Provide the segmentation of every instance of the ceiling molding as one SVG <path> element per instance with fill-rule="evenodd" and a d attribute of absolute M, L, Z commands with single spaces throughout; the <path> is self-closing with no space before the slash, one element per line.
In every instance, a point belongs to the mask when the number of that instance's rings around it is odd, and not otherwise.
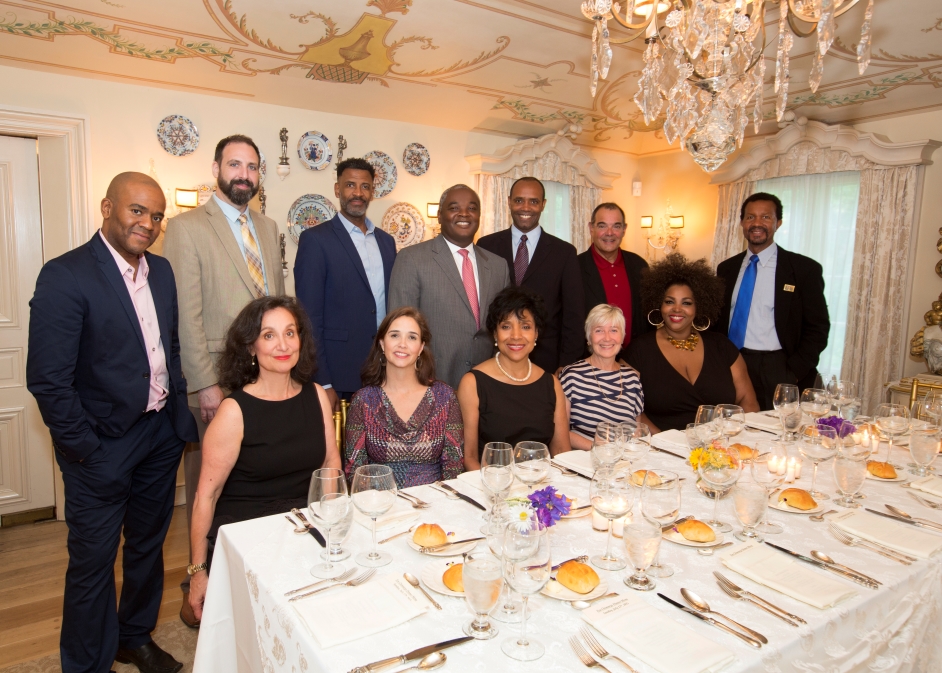
<path fill-rule="evenodd" d="M 932 163 L 930 157 L 942 142 L 929 139 L 894 143 L 870 133 L 864 133 L 844 125 L 830 125 L 810 120 L 806 125 L 790 124 L 776 134 L 755 145 L 746 153 L 741 155 L 713 175 L 709 184 L 722 184 L 736 181 L 765 162 L 784 154 L 800 142 L 811 142 L 822 148 L 847 152 L 851 157 L 861 157 L 882 166 L 927 165 Z"/>

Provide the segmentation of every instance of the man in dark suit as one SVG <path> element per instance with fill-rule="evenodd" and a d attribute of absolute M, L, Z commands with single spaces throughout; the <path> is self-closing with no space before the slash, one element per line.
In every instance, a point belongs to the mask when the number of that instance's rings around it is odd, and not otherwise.
<path fill-rule="evenodd" d="M 591 239 L 591 244 L 588 250 L 578 256 L 582 277 L 586 313 L 596 306 L 605 303 L 616 306 L 624 313 L 626 325 L 622 354 L 632 338 L 651 329 L 642 309 L 640 290 L 642 272 L 648 268 L 647 262 L 636 254 L 620 248 L 626 231 L 624 211 L 616 203 L 602 203 L 594 209 L 588 226 Z"/>
<path fill-rule="evenodd" d="M 63 673 L 104 673 L 114 661 L 134 664 L 144 673 L 173 673 L 183 667 L 151 640 L 163 594 L 163 544 L 171 518 L 177 470 L 185 442 L 199 439 L 195 422 L 188 409 L 179 351 L 175 281 L 169 262 L 144 251 L 158 238 L 166 201 L 159 185 L 145 174 L 123 173 L 114 178 L 101 204 L 102 228 L 89 242 L 45 264 L 39 275 L 31 306 L 27 384 L 51 433 L 65 486 L 69 554 L 60 642 Z M 122 593 L 117 609 L 113 568 L 122 531 L 124 536 Z"/>
<path fill-rule="evenodd" d="M 725 333 L 740 350 L 746 363 L 761 409 L 770 410 L 775 389 L 779 383 L 797 384 L 800 390 L 814 386 L 819 356 L 827 345 L 830 326 L 821 265 L 812 259 L 783 249 L 774 243 L 774 235 L 781 224 L 783 213 L 781 201 L 773 194 L 757 193 L 746 198 L 741 209 L 741 224 L 749 249 L 724 261 L 718 266 L 717 273 L 726 283 L 724 306 L 717 329 Z"/>
<path fill-rule="evenodd" d="M 531 355 L 531 360 L 546 371 L 553 372 L 583 357 L 585 346 L 585 302 L 580 269 L 574 246 L 542 230 L 538 221 L 546 203 L 544 186 L 537 178 L 525 177 L 517 180 L 511 187 L 509 205 L 513 223 L 510 228 L 480 238 L 476 245 L 505 259 L 508 265 L 511 283 L 529 288 L 544 298 L 547 316 L 546 327 Z"/>
<path fill-rule="evenodd" d="M 340 399 L 348 399 L 361 387 L 360 370 L 368 355 L 378 327 L 386 315 L 390 276 L 396 256 L 395 240 L 389 234 L 375 226 L 365 215 L 372 197 L 374 169 L 365 159 L 351 158 L 337 165 L 337 182 L 334 189 L 340 203 L 340 212 L 329 221 L 301 233 L 294 269 L 296 294 L 311 320 L 317 351 L 317 372 L 314 380 L 325 388 L 335 410 L 339 409 Z"/>

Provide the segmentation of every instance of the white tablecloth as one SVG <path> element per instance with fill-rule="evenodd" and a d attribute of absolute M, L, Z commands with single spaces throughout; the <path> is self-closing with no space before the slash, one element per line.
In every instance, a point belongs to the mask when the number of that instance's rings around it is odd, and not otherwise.
<path fill-rule="evenodd" d="M 652 591 L 643 598 L 670 618 L 735 651 L 738 660 L 727 669 L 732 673 L 751 671 L 772 673 L 872 671 L 910 673 L 942 671 L 942 636 L 938 633 L 942 606 L 942 558 L 904 566 L 869 551 L 843 546 L 828 533 L 826 523 L 811 523 L 806 516 L 769 510 L 770 519 L 785 526 L 785 534 L 769 536 L 776 544 L 807 554 L 812 548 L 824 551 L 836 560 L 879 579 L 884 585 L 878 592 L 856 585 L 858 596 L 831 609 L 818 610 L 784 596 L 723 568 L 717 556 L 703 557 L 690 548 L 662 541 L 661 561 L 675 569 L 674 577 L 658 580 L 657 590 L 678 600 L 681 586 L 694 590 L 716 609 L 764 633 L 771 642 L 759 651 L 663 602 Z M 321 549 L 310 535 L 295 535 L 282 515 L 221 527 L 219 534 L 194 665 L 194 673 L 347 672 L 355 667 L 461 635 L 461 626 L 471 615 L 463 599 L 433 594 L 443 608 L 379 635 L 322 651 L 283 593 L 314 581 L 309 573 Z M 579 612 L 544 596 L 533 597 L 528 632 L 546 644 L 546 655 L 535 662 L 519 663 L 501 654 L 500 640 L 518 633 L 519 625 L 497 623 L 501 633 L 495 640 L 467 643 L 449 650 L 446 671 L 586 671 L 565 642 L 583 625 Z M 602 551 L 606 535 L 591 530 L 591 516 L 561 522 L 552 531 L 554 561 Z M 482 522 L 481 511 L 462 501 L 449 500 L 432 488 L 418 487 L 409 491 L 434 504 L 419 519 L 477 531 Z M 711 573 L 719 569 L 739 585 L 808 620 L 808 625 L 796 629 L 747 603 L 735 602 L 720 591 Z M 698 492 L 689 466 L 671 456 L 651 451 L 638 467 L 673 469 L 685 476 L 682 513 L 708 517 L 713 503 Z M 866 481 L 864 505 L 882 510 L 884 503 L 897 504 L 912 515 L 942 520 L 939 512 L 920 507 L 898 484 Z M 404 537 L 382 546 L 394 556 L 392 564 L 379 569 L 380 575 L 409 572 L 417 576 L 431 559 L 408 547 Z M 586 497 L 589 481 L 571 476 L 553 482 L 563 493 Z M 345 545 L 355 553 L 368 548 L 371 534 L 356 524 Z M 626 571 L 598 571 L 613 592 L 632 592 L 621 583 Z M 633 665 L 641 673 L 654 672 L 617 645 L 599 636 L 604 645 Z M 819 470 L 818 488 L 834 494 L 830 462 Z M 728 497 L 720 502 L 720 517 L 739 529 Z M 798 485 L 810 487 L 810 464 Z M 455 488 L 471 493 L 471 487 L 455 479 Z M 763 434 L 745 433 L 744 444 Z"/>

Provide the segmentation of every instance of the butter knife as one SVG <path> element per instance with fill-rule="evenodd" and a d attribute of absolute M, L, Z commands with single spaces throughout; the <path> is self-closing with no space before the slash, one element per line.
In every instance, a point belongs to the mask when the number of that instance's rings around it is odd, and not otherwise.
<path fill-rule="evenodd" d="M 908 519 L 890 514 L 870 509 L 871 508 L 865 508 L 868 512 L 897 521 L 937 531 L 942 531 L 942 526 L 927 521 L 912 519 Z"/>
<path fill-rule="evenodd" d="M 472 498 L 458 491 L 449 485 L 441 481 L 441 486 L 454 494 L 459 498 L 486 512 L 487 508 Z"/>
<path fill-rule="evenodd" d="M 793 556 L 803 561 L 847 578 L 869 588 L 878 589 L 879 585 L 875 583 L 873 579 L 855 571 L 846 571 L 832 565 L 787 549 L 766 541 L 766 545 Z"/>
<path fill-rule="evenodd" d="M 445 641 L 417 649 L 405 654 L 400 655 L 355 668 L 348 673 L 374 673 L 385 668 L 402 665 L 410 661 L 420 659 L 434 652 L 446 649 L 450 647 L 462 644 L 474 638 L 466 636 L 459 638 Z"/>
<path fill-rule="evenodd" d="M 664 600 L 685 612 L 702 620 L 741 639 L 756 649 L 763 647 L 761 642 L 745 634 L 738 631 L 715 619 L 711 618 L 683 605 L 676 601 L 659 592 L 656 594 Z"/>
<path fill-rule="evenodd" d="M 670 451 L 666 449 L 660 448 L 651 444 L 651 448 L 656 451 L 661 453 L 665 453 L 673 456 L 682 460 L 687 460 L 687 458 L 677 453 Z"/>
<path fill-rule="evenodd" d="M 479 541 L 485 539 L 484 535 L 478 537 L 468 538 L 436 545 L 421 547 L 421 551 L 424 553 L 441 551 L 447 547 L 454 545 L 462 544 L 473 541 Z"/>
<path fill-rule="evenodd" d="M 295 508 L 290 511 L 301 520 L 302 524 L 315 539 L 321 547 L 326 547 L 326 541 L 322 534 L 308 521 L 303 513 L 299 509 Z"/>

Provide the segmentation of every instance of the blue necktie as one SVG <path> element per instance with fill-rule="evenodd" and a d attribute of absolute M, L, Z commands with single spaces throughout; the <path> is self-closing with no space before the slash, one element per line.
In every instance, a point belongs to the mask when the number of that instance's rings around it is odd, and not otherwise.
<path fill-rule="evenodd" d="M 750 258 L 750 265 L 745 269 L 740 285 L 736 304 L 729 328 L 728 335 L 730 340 L 735 344 L 738 349 L 742 348 L 744 344 L 749 314 L 757 277 L 758 255 L 753 254 Z"/>

